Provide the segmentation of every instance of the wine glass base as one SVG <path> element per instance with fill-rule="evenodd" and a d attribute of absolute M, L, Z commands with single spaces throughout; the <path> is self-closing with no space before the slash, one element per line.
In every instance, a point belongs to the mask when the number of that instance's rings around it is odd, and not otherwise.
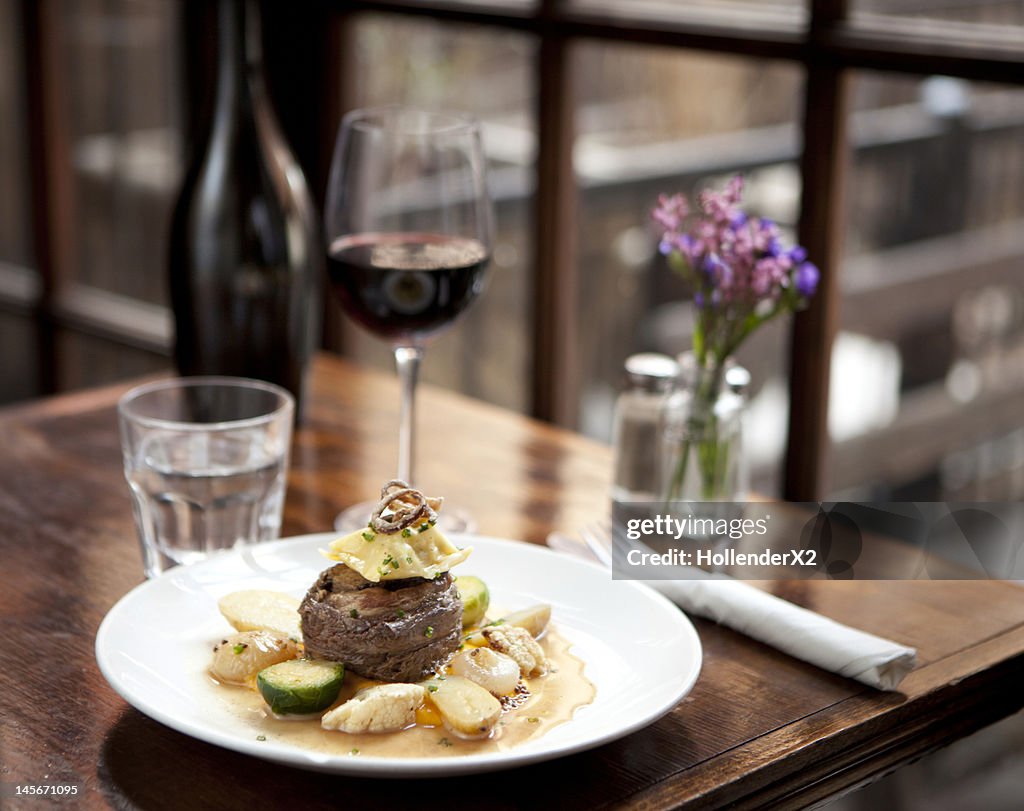
<path fill-rule="evenodd" d="M 346 534 L 367 526 L 371 515 L 379 501 L 367 501 L 350 506 L 337 515 L 334 522 L 335 531 Z M 446 534 L 463 534 L 474 533 L 477 529 L 477 523 L 471 514 L 467 511 L 456 507 L 452 507 L 446 504 L 438 516 L 438 527 Z"/>

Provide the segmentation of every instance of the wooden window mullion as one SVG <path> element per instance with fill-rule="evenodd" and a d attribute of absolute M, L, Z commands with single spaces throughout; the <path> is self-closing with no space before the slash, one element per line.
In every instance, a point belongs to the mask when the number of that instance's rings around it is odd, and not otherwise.
<path fill-rule="evenodd" d="M 843 229 L 843 189 L 847 151 L 847 70 L 813 48 L 846 13 L 846 0 L 811 0 L 812 19 L 809 34 L 811 56 L 805 65 L 806 76 L 801 167 L 802 187 L 799 240 L 821 272 L 818 289 L 807 310 L 795 316 L 791 338 L 790 361 L 790 406 L 783 497 L 795 501 L 819 501 L 827 491 L 829 381 L 833 340 L 837 331 L 840 293 L 841 237 Z"/>
<path fill-rule="evenodd" d="M 26 89 L 28 148 L 30 166 L 32 233 L 35 267 L 40 279 L 40 294 L 35 310 L 36 344 L 40 393 L 53 393 L 59 389 L 57 343 L 54 333 L 58 318 L 58 301 L 62 284 L 73 270 L 72 250 L 74 215 L 73 179 L 71 161 L 70 127 L 60 87 L 64 76 L 62 57 L 65 47 L 61 34 L 61 15 L 54 0 L 22 0 L 19 10 Z"/>
<path fill-rule="evenodd" d="M 572 161 L 574 134 L 574 113 L 572 100 L 569 41 L 555 30 L 542 30 L 538 48 L 536 68 L 538 147 L 534 237 L 532 365 L 531 388 L 531 408 L 534 416 L 567 427 L 575 427 L 578 417 L 577 399 L 579 381 L 578 346 L 576 235 L 577 231 L 577 192 Z M 544 0 L 540 14 L 549 20 L 555 12 L 558 0 Z"/>
<path fill-rule="evenodd" d="M 342 12 L 331 17 L 328 22 L 326 91 L 319 127 L 322 140 L 320 164 L 323 172 L 319 197 L 322 212 L 327 198 L 330 167 L 336 140 L 342 117 L 360 103 L 359 88 L 357 42 L 357 14 Z M 345 324 L 341 316 L 341 308 L 332 290 L 326 289 L 323 298 L 323 325 L 321 345 L 332 352 L 343 354 L 346 348 Z"/>

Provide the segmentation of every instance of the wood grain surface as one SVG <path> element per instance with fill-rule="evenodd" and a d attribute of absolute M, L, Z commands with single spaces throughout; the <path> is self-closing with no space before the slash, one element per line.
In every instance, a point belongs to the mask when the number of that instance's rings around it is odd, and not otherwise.
<path fill-rule="evenodd" d="M 349 779 L 274 766 L 191 739 L 156 723 L 125 704 L 100 676 L 93 654 L 94 635 L 105 612 L 143 577 L 118 443 L 115 405 L 123 386 L 68 395 L 0 411 L 0 567 L 0 782 L 65 782 L 82 784 L 84 793 L 64 803 L 73 808 L 420 808 L 801 807 L 849 789 L 1019 709 L 1024 703 L 1024 590 L 1001 582 L 783 582 L 771 587 L 783 596 L 833 618 L 919 648 L 921 664 L 897 693 L 881 693 L 806 665 L 711 623 L 696 621 L 705 653 L 704 668 L 694 690 L 674 711 L 648 728 L 599 749 L 505 774 L 427 781 Z M 611 453 L 601 445 L 486 405 L 424 386 L 420 408 L 422 485 L 475 512 L 483 533 L 541 543 L 551 529 L 570 531 L 605 512 Z M 394 470 L 398 390 L 393 379 L 323 357 L 316 361 L 308 422 L 296 434 L 283 532 L 287 535 L 326 530 L 339 508 L 369 497 Z M 0 796 L 2 807 L 40 808 L 55 802 Z"/>

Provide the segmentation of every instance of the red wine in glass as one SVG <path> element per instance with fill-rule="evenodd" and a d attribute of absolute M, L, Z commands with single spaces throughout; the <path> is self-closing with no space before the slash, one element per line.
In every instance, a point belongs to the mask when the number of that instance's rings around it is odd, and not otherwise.
<path fill-rule="evenodd" d="M 476 239 L 439 234 L 413 233 L 362 233 L 339 238 L 328 249 L 328 268 L 331 282 L 346 312 L 367 329 L 397 344 L 419 341 L 451 325 L 483 289 L 485 268 L 490 258 L 485 245 Z"/>
<path fill-rule="evenodd" d="M 432 336 L 451 326 L 481 293 L 493 243 L 493 207 L 486 185 L 486 168 L 480 123 L 468 114 L 400 107 L 354 110 L 345 116 L 336 142 L 325 208 L 325 249 L 332 283 L 345 312 L 364 328 L 391 343 L 400 382 L 397 478 L 420 487 L 414 466 L 415 391 L 422 355 Z M 334 523 L 339 532 L 364 526 L 375 503 L 369 502 L 348 507 Z M 448 505 L 439 518 L 447 531 L 468 530 L 474 523 L 466 513 Z"/>

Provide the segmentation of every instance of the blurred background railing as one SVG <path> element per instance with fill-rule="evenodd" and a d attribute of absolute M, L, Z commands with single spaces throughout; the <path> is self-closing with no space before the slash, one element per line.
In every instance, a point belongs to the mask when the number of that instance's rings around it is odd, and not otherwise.
<path fill-rule="evenodd" d="M 500 228 L 488 291 L 460 324 L 430 351 L 426 379 L 605 439 L 623 358 L 637 350 L 683 351 L 691 316 L 683 288 L 659 260 L 647 213 L 658 192 L 693 189 L 743 170 L 753 210 L 778 221 L 809 247 L 827 279 L 813 309 L 767 331 L 741 353 L 754 377 L 748 434 L 758 489 L 795 498 L 1012 499 L 1024 496 L 1024 6 L 1020 2 L 888 0 L 675 3 L 671 0 L 577 0 L 573 2 L 341 0 L 306 4 L 266 3 L 269 66 L 278 112 L 319 191 L 339 114 L 350 107 L 393 102 L 469 109 L 484 119 Z M 166 366 L 172 338 L 164 272 L 166 232 L 192 129 L 201 115 L 212 40 L 205 3 L 148 0 L 0 0 L 0 400 L 5 402 L 122 378 Z M 347 324 L 328 295 L 325 345 L 368 364 L 390 367 L 388 348 Z"/>

